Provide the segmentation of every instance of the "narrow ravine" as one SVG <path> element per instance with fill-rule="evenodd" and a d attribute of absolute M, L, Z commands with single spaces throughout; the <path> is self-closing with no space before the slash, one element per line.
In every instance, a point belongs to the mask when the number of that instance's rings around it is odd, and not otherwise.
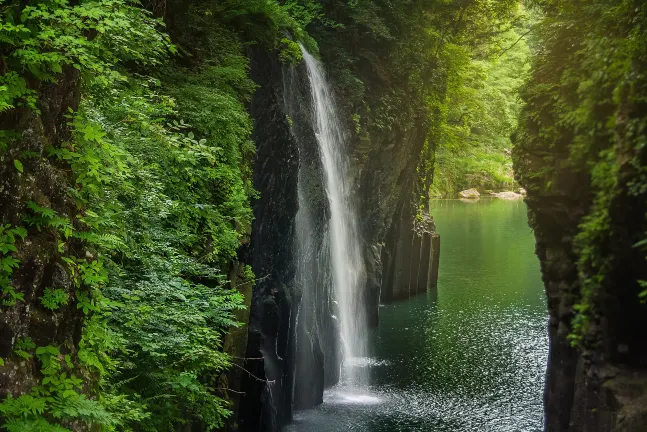
<path fill-rule="evenodd" d="M 449 200 L 433 202 L 432 209 L 445 246 L 442 253 L 438 289 L 406 301 L 381 306 L 381 325 L 369 336 L 369 345 L 374 357 L 364 365 L 370 372 L 370 384 L 367 392 L 359 396 L 343 384 L 327 391 L 321 407 L 296 413 L 295 422 L 287 429 L 292 432 L 365 431 L 377 432 L 438 431 L 454 432 L 484 430 L 533 432 L 543 430 L 542 396 L 548 348 L 546 303 L 532 233 L 528 227 L 525 203 L 486 199 L 476 203 Z"/>
<path fill-rule="evenodd" d="M 647 425 L 647 0 L 440 0 L 418 1 L 354 0 L 85 0 L 4 0 L 0 14 L 0 432 L 96 432 L 646 432 Z"/>

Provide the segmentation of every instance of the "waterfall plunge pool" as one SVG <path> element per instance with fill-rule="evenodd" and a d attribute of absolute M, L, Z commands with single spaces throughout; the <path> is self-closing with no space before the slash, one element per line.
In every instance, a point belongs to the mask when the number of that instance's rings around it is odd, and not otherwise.
<path fill-rule="evenodd" d="M 286 428 L 290 432 L 437 432 L 540 432 L 543 428 L 543 388 L 548 349 L 546 305 L 538 260 L 534 254 L 534 237 L 527 225 L 526 206 L 521 202 L 484 199 L 474 203 L 446 200 L 432 202 L 432 210 L 442 242 L 438 289 L 403 302 L 381 306 L 380 326 L 369 335 L 368 347 L 371 357 L 350 362 L 352 367 L 368 369 L 370 378 L 365 388 L 347 388 L 343 383 L 325 392 L 323 406 L 295 413 L 294 423 Z"/>

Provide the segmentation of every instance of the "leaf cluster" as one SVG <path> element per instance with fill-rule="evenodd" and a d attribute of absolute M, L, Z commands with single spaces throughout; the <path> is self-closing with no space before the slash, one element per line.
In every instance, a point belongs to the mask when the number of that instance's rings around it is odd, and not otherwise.
<path fill-rule="evenodd" d="M 647 187 L 647 166 L 645 138 L 647 119 L 644 114 L 646 81 L 642 71 L 647 63 L 646 4 L 635 1 L 534 1 L 545 15 L 536 31 L 542 47 L 537 53 L 531 79 L 522 93 L 526 103 L 515 140 L 518 147 L 514 156 L 519 178 L 536 196 L 567 200 L 585 210 L 572 216 L 576 229 L 562 235 L 573 239 L 572 246 L 577 258 L 577 285 L 580 291 L 569 293 L 574 299 L 571 343 L 582 348 L 597 348 L 601 337 L 597 324 L 608 307 L 606 298 L 622 299 L 623 307 L 634 308 L 628 315 L 645 315 L 639 303 L 644 289 L 640 281 L 646 278 L 644 272 L 625 269 L 620 255 L 646 258 L 643 243 L 646 222 L 644 218 Z M 624 318 L 609 314 L 605 319 L 621 334 Z M 540 236 L 551 236 L 545 226 L 535 223 Z M 619 217 L 619 208 L 630 209 L 630 213 Z M 623 234 L 628 224 L 632 226 L 631 232 Z"/>

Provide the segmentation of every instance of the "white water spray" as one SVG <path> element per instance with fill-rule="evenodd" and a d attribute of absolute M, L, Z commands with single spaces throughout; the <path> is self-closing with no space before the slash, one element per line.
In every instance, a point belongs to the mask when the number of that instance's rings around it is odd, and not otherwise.
<path fill-rule="evenodd" d="M 330 207 L 329 229 L 331 262 L 334 288 L 339 309 L 339 317 L 345 366 L 349 366 L 353 359 L 366 357 L 366 340 L 367 328 L 363 292 L 366 278 L 364 269 L 357 223 L 357 217 L 353 206 L 348 167 L 348 151 L 338 118 L 333 96 L 320 63 L 301 46 L 308 73 L 313 105 L 313 124 L 319 147 L 324 174 L 325 187 Z M 366 375 L 360 371 L 366 368 L 345 367 L 346 379 L 352 384 L 366 384 Z"/>

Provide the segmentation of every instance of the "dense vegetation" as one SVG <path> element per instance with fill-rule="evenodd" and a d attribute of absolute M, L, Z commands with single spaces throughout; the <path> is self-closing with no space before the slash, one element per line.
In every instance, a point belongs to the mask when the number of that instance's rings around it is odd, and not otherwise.
<path fill-rule="evenodd" d="M 22 244 L 43 240 L 54 247 L 55 260 L 74 281 L 72 289 L 55 285 L 45 287 L 36 307 L 60 320 L 77 310 L 85 315 L 79 346 L 70 340 L 44 346 L 29 332 L 16 335 L 13 353 L 0 362 L 10 367 L 26 360 L 41 369 L 41 381 L 24 394 L 9 395 L 0 405 L 3 427 L 8 431 L 61 430 L 88 423 L 104 429 L 170 430 L 189 421 L 213 430 L 228 414 L 221 374 L 230 364 L 222 348 L 223 334 L 237 324 L 231 313 L 242 306 L 241 295 L 228 287 L 229 264 L 250 229 L 252 189 L 250 163 L 255 148 L 250 139 L 251 123 L 246 106 L 256 85 L 248 79 L 248 61 L 242 50 L 247 36 L 271 48 L 282 46 L 289 56 L 290 43 L 281 42 L 285 30 L 311 44 L 285 6 L 270 1 L 198 2 L 190 6 L 169 2 L 168 7 L 182 8 L 173 15 L 174 45 L 165 33 L 164 23 L 139 5 L 121 0 L 58 2 L 6 2 L 1 6 L 2 76 L 0 107 L 3 117 L 2 143 L 3 161 L 10 164 L 16 183 L 48 164 L 64 170 L 62 186 L 72 205 L 59 207 L 49 196 L 26 189 L 16 202 L 17 215 L 7 217 L 2 226 L 2 307 L 8 312 L 21 308 L 26 296 L 11 279 L 22 264 Z M 31 148 L 24 138 L 31 119 L 58 102 L 50 89 L 79 81 L 80 103 L 70 103 L 60 142 L 47 136 L 41 149 Z"/>
<path fill-rule="evenodd" d="M 435 157 L 435 170 L 431 196 L 453 198 L 462 190 L 474 188 L 482 192 L 514 189 L 511 153 L 512 145 L 510 137 L 517 124 L 517 119 L 521 105 L 518 95 L 520 87 L 524 83 L 529 65 L 530 50 L 526 41 L 530 21 L 528 16 L 520 12 L 513 22 L 490 42 L 471 49 L 467 47 L 457 47 L 454 54 L 455 74 L 449 82 L 445 118 L 442 124 Z"/>
<path fill-rule="evenodd" d="M 2 70 L 0 100 L 3 177 L 12 199 L 0 231 L 3 315 L 28 314 L 32 305 L 40 316 L 73 327 L 79 313 L 80 334 L 49 339 L 25 327 L 10 340 L 11 349 L 0 362 L 5 368 L 32 365 L 38 378 L 26 391 L 8 395 L 0 405 L 3 427 L 10 431 L 75 429 L 84 424 L 108 430 L 170 430 L 189 422 L 210 430 L 221 426 L 227 414 L 226 383 L 221 376 L 231 363 L 223 348 L 223 336 L 237 324 L 233 312 L 242 307 L 243 297 L 229 285 L 231 262 L 251 229 L 250 201 L 255 195 L 251 182 L 250 162 L 254 153 L 248 104 L 256 86 L 250 79 L 246 47 L 254 43 L 274 52 L 287 65 L 300 61 L 299 41 L 316 53 L 317 44 L 304 29 L 316 36 L 351 124 L 363 138 L 395 127 L 421 127 L 429 132 L 420 168 L 426 189 L 431 182 L 433 149 L 451 122 L 460 86 L 481 68 L 492 69 L 491 80 L 499 82 L 495 64 L 479 68 L 472 59 L 482 47 L 511 37 L 508 22 L 516 12 L 516 1 L 404 2 L 361 1 L 343 2 L 236 0 L 224 2 L 205 0 L 186 5 L 178 1 L 139 3 L 122 0 L 11 2 L 0 5 Z M 43 257 L 62 277 L 45 276 L 33 299 L 21 284 L 34 248 L 48 252 Z M 244 277 L 250 282 L 254 277 L 248 269 Z"/>
<path fill-rule="evenodd" d="M 515 160 L 521 181 L 531 189 L 538 199 L 546 197 L 576 202 L 582 207 L 573 217 L 578 225 L 572 242 L 577 256 L 580 291 L 571 293 L 575 297 L 572 344 L 585 343 L 588 334 L 590 347 L 596 346 L 598 336 L 595 321 L 605 314 L 604 296 L 611 293 L 636 308 L 639 298 L 646 295 L 635 278 L 618 287 L 616 283 L 629 275 L 645 277 L 644 272 L 635 267 L 618 272 L 622 265 L 613 251 L 620 255 L 632 250 L 643 256 L 645 231 L 644 206 L 647 190 L 645 139 L 647 120 L 644 97 L 647 83 L 643 72 L 647 61 L 647 5 L 638 1 L 596 1 L 592 2 L 564 1 L 537 1 L 545 17 L 536 30 L 544 48 L 536 57 L 531 79 L 524 89 L 523 95 L 526 105 L 515 141 L 518 147 Z M 548 234 L 536 218 L 533 223 L 542 235 Z M 617 214 L 624 205 L 632 208 L 630 214 Z"/>
<path fill-rule="evenodd" d="M 302 59 L 298 42 L 324 58 L 360 159 L 368 157 L 372 138 L 392 131 L 422 130 L 416 199 L 425 204 L 429 196 L 452 196 L 463 188 L 500 189 L 513 187 L 509 137 L 520 117 L 514 152 L 518 180 L 528 188 L 538 237 L 545 235 L 541 208 L 564 206 L 564 213 L 575 219 L 575 231 L 554 230 L 571 243 L 577 257 L 578 289 L 567 292 L 573 304 L 570 340 L 580 347 L 596 347 L 600 338 L 598 325 L 615 278 L 631 276 L 622 289 L 612 293 L 640 311 L 647 295 L 644 269 L 647 184 L 646 121 L 647 6 L 638 0 L 532 0 L 527 5 L 540 19 L 535 26 L 516 0 L 328 0 L 202 0 L 193 2 L 153 0 L 141 3 L 125 0 L 7 0 L 0 3 L 0 285 L 1 321 L 12 329 L 0 331 L 1 429 L 9 431 L 121 430 L 172 431 L 187 425 L 207 430 L 219 429 L 229 415 L 225 374 L 232 362 L 223 346 L 226 334 L 239 325 L 235 315 L 243 306 L 243 296 L 230 281 L 239 248 L 248 242 L 253 217 L 250 203 L 255 197 L 250 166 L 255 151 L 249 105 L 257 85 L 250 78 L 250 47 L 262 47 L 290 68 Z M 628 245 L 638 258 L 629 272 L 612 253 Z M 251 284 L 255 277 L 245 264 L 238 279 Z M 530 36 L 538 47 L 529 76 Z M 615 323 L 619 334 L 641 322 Z M 516 94 L 527 78 L 523 91 L 524 110 Z M 635 206 L 631 217 L 616 209 L 629 207 Z"/>

